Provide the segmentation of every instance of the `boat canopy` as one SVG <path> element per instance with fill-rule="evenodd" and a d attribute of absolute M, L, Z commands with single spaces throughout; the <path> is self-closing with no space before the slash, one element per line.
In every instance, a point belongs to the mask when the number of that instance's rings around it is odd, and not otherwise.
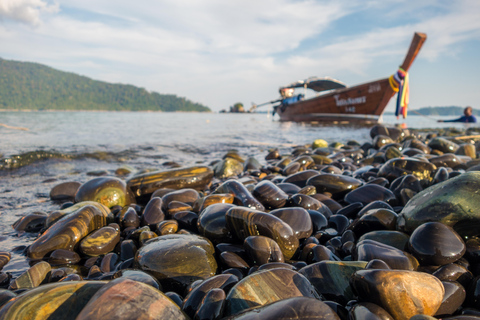
<path fill-rule="evenodd" d="M 316 77 L 312 77 L 305 80 L 300 80 L 289 85 L 280 88 L 280 92 L 283 89 L 304 88 L 308 88 L 313 90 L 319 92 L 336 89 L 344 88 L 347 86 L 340 81 L 334 79 L 329 77 L 321 78 Z"/>

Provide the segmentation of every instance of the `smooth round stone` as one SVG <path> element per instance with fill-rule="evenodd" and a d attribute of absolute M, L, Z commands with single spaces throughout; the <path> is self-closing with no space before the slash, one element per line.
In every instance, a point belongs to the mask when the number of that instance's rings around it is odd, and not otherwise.
<path fill-rule="evenodd" d="M 9 262 L 11 258 L 11 254 L 8 252 L 0 252 L 0 270 Z"/>
<path fill-rule="evenodd" d="M 198 232 L 197 228 L 198 216 L 197 214 L 191 211 L 182 211 L 174 214 L 172 218 L 175 220 L 179 223 L 179 227 L 196 233 Z"/>
<path fill-rule="evenodd" d="M 80 186 L 75 196 L 75 202 L 90 201 L 96 201 L 110 208 L 116 205 L 125 206 L 135 202 L 133 195 L 123 180 L 113 177 L 99 177 L 88 181 Z"/>
<path fill-rule="evenodd" d="M 226 295 L 224 290 L 218 288 L 214 288 L 208 292 L 198 309 L 195 315 L 194 319 L 220 319 L 223 313 L 225 303 Z"/>
<path fill-rule="evenodd" d="M 88 206 L 92 206 L 96 208 L 106 216 L 104 217 L 110 217 L 111 213 L 110 209 L 100 203 L 93 201 L 85 201 L 83 202 L 77 203 L 71 206 L 64 209 L 55 211 L 50 214 L 47 218 L 45 222 L 45 227 L 48 228 L 64 217 L 77 212 L 83 207 Z"/>
<path fill-rule="evenodd" d="M 304 319 L 338 320 L 341 320 L 338 316 L 326 303 L 316 299 L 307 297 L 293 297 L 271 303 L 267 305 L 247 310 L 236 315 L 224 319 L 233 320 L 268 320 L 272 319 L 281 320 Z"/>
<path fill-rule="evenodd" d="M 100 265 L 100 269 L 103 273 L 107 273 L 112 272 L 115 268 L 115 266 L 119 258 L 117 254 L 113 252 L 110 252 L 103 257 Z"/>
<path fill-rule="evenodd" d="M 283 183 L 278 183 L 277 186 L 290 196 L 296 194 L 300 192 L 301 188 L 294 184 L 290 183 L 285 183 L 281 182 Z"/>
<path fill-rule="evenodd" d="M 145 207 L 145 208 L 141 217 L 141 225 L 144 226 L 149 225 L 147 226 L 152 226 L 159 223 L 165 219 L 165 215 L 162 209 L 163 202 L 161 198 L 159 197 L 154 197 L 150 199 L 150 200 Z"/>
<path fill-rule="evenodd" d="M 172 202 L 179 202 L 185 205 L 192 206 L 200 197 L 200 196 L 197 190 L 190 188 L 184 188 L 186 189 L 174 190 L 169 192 L 162 196 L 163 210 L 166 210 Z"/>
<path fill-rule="evenodd" d="M 221 260 L 223 266 L 226 266 L 226 268 L 235 268 L 243 270 L 246 270 L 250 268 L 250 265 L 238 254 L 233 252 L 225 251 L 220 254 L 220 262 Z"/>
<path fill-rule="evenodd" d="M 138 250 L 135 256 L 135 263 L 140 269 L 149 273 L 159 280 L 163 287 L 168 291 L 173 291 L 181 293 L 190 283 L 200 279 L 206 279 L 212 276 L 216 273 L 217 265 L 214 255 L 214 248 L 211 242 L 207 239 L 203 237 L 195 235 L 177 234 L 172 234 L 158 237 L 150 240 Z M 162 259 L 157 258 L 162 256 Z"/>
<path fill-rule="evenodd" d="M 62 249 L 58 249 L 54 251 L 53 251 L 50 256 L 48 260 L 51 266 L 52 265 L 74 264 L 77 264 L 81 259 L 79 255 L 76 252 Z"/>
<path fill-rule="evenodd" d="M 41 261 L 33 266 L 23 273 L 17 278 L 10 283 L 9 290 L 14 290 L 26 288 L 27 289 L 38 287 L 44 280 L 47 276 L 51 269 L 50 264 L 44 261 Z"/>
<path fill-rule="evenodd" d="M 384 260 L 376 259 L 372 259 L 374 260 L 370 260 L 366 266 L 365 269 L 391 269 L 388 265 L 388 264 L 383 261 Z"/>
<path fill-rule="evenodd" d="M 328 142 L 323 139 L 317 139 L 313 141 L 312 146 L 311 145 L 312 150 L 314 150 L 318 148 L 327 148 L 328 146 Z"/>
<path fill-rule="evenodd" d="M 453 142 L 441 137 L 437 137 L 432 139 L 431 139 L 427 146 L 431 148 L 432 149 L 438 150 L 444 153 L 455 153 L 459 147 L 459 145 Z"/>
<path fill-rule="evenodd" d="M 139 237 L 139 242 L 142 247 L 148 240 L 149 240 L 154 238 L 158 236 L 157 234 L 151 231 L 142 231 Z"/>
<path fill-rule="evenodd" d="M 418 266 L 418 261 L 410 254 L 406 252 L 390 246 L 371 240 L 364 240 L 358 242 L 353 255 L 355 260 L 364 261 L 369 261 L 375 259 L 383 260 L 389 266 L 393 269 L 406 270 L 416 270 Z"/>
<path fill-rule="evenodd" d="M 457 150 L 456 149 L 455 154 L 460 155 L 464 155 L 469 157 L 472 159 L 476 159 L 476 147 L 474 144 L 468 143 L 463 143 L 465 144 L 461 144 Z"/>
<path fill-rule="evenodd" d="M 112 251 L 120 240 L 120 231 L 115 229 L 110 226 L 105 226 L 93 232 L 83 239 L 80 243 L 79 248 L 80 252 L 86 255 L 91 256 L 98 256 L 106 254 Z"/>
<path fill-rule="evenodd" d="M 297 192 L 300 194 L 304 194 L 310 196 L 316 194 L 316 188 L 313 186 L 306 186 L 304 187 Z"/>
<path fill-rule="evenodd" d="M 391 205 L 385 202 L 381 201 L 374 201 L 366 205 L 358 212 L 357 217 L 360 217 L 367 212 L 373 209 L 388 209 L 393 211 L 393 209 Z"/>
<path fill-rule="evenodd" d="M 292 208 L 282 208 L 270 211 L 269 213 L 277 217 L 289 225 L 292 229 L 299 240 L 307 238 L 312 234 L 313 230 L 312 220 L 307 210 L 297 207 Z"/>
<path fill-rule="evenodd" d="M 349 281 L 354 272 L 364 269 L 367 263 L 363 261 L 347 261 L 343 262 L 331 261 L 321 261 L 307 266 L 301 269 L 299 273 L 305 276 L 310 281 L 317 291 L 319 293 L 327 299 L 335 301 L 343 305 L 354 298 L 354 294 L 352 291 Z"/>
<path fill-rule="evenodd" d="M 389 146 L 385 151 L 385 158 L 388 160 L 401 157 L 402 155 L 402 153 L 397 147 L 393 146 Z"/>
<path fill-rule="evenodd" d="M 417 314 L 410 318 L 410 320 L 438 320 L 438 319 L 432 316 L 421 314 Z M 443 319 L 445 319 L 444 317 Z"/>
<path fill-rule="evenodd" d="M 301 188 L 305 187 L 307 184 L 307 180 L 312 177 L 315 176 L 319 175 L 319 172 L 315 170 L 306 170 L 290 175 L 282 181 L 284 182 L 282 183 L 290 183 L 295 185 Z"/>
<path fill-rule="evenodd" d="M 364 206 L 361 202 L 357 202 L 350 204 L 341 209 L 337 211 L 337 215 L 342 215 L 350 219 L 352 219 L 356 218 L 358 213 Z"/>
<path fill-rule="evenodd" d="M 119 278 L 125 278 L 147 284 L 155 288 L 155 289 L 162 290 L 162 289 L 159 283 L 154 277 L 147 273 L 140 270 L 126 269 L 122 270 L 120 270 L 116 272 L 113 276 L 114 279 Z"/>
<path fill-rule="evenodd" d="M 297 207 L 301 207 L 307 210 L 318 210 L 321 206 L 321 202 L 316 199 L 307 195 L 299 193 L 298 193 L 290 197 L 290 202 L 289 206 Z"/>
<path fill-rule="evenodd" d="M 269 270 L 279 268 L 283 268 L 291 270 L 298 270 L 295 265 L 279 262 L 269 262 L 258 267 L 257 271 L 265 270 Z"/>
<path fill-rule="evenodd" d="M 437 311 L 435 315 L 440 316 L 451 315 L 460 308 L 465 300 L 466 296 L 466 292 L 463 286 L 457 282 L 442 281 L 445 291 L 444 297 L 442 303 L 440 307 Z"/>
<path fill-rule="evenodd" d="M 229 274 L 220 274 L 212 277 L 200 283 L 199 285 L 192 289 L 185 298 L 183 303 L 182 310 L 189 316 L 193 318 L 196 312 L 200 306 L 203 300 L 209 291 L 216 288 L 221 289 L 227 292 L 238 282 L 238 278 L 236 276 Z"/>
<path fill-rule="evenodd" d="M 478 310 L 480 306 L 480 276 L 476 276 L 471 282 L 468 288 L 467 297 L 467 299 L 468 305 Z"/>
<path fill-rule="evenodd" d="M 252 157 L 248 157 L 244 164 L 244 171 L 248 171 L 249 172 L 254 171 L 258 171 L 260 170 L 262 166 L 261 164 L 256 158 Z"/>
<path fill-rule="evenodd" d="M 265 213 L 248 208 L 242 207 L 233 207 L 227 211 L 226 215 L 227 227 L 238 239 L 243 240 L 247 237 L 260 235 L 268 237 L 276 241 L 280 248 L 286 260 L 290 259 L 298 249 L 299 241 L 291 227 L 280 219 L 270 214 Z"/>
<path fill-rule="evenodd" d="M 354 320 L 371 320 L 375 319 L 380 320 L 394 320 L 394 318 L 384 309 L 378 305 L 370 302 L 362 302 L 355 305 L 350 309 L 349 314 L 349 319 Z"/>
<path fill-rule="evenodd" d="M 270 209 L 274 209 L 283 207 L 286 203 L 288 199 L 288 195 L 281 189 L 270 181 L 266 180 L 263 180 L 255 186 L 252 192 L 252 195 L 263 204 L 265 208 Z"/>
<path fill-rule="evenodd" d="M 430 158 L 429 161 L 433 164 L 438 167 L 448 167 L 453 168 L 457 166 L 465 163 L 461 158 L 453 154 L 449 153 L 450 154 L 445 154 L 443 155 Z"/>
<path fill-rule="evenodd" d="M 9 319 L 45 319 L 54 320 L 75 319 L 90 299 L 101 287 L 105 285 L 105 281 L 77 281 L 73 282 L 62 282 L 47 284 L 30 290 L 10 301 L 0 309 L 0 319 L 4 320 Z"/>
<path fill-rule="evenodd" d="M 269 153 L 265 156 L 265 160 L 281 159 L 280 153 L 278 149 L 272 149 L 274 150 L 269 150 Z"/>
<path fill-rule="evenodd" d="M 123 278 L 118 278 L 103 286 L 90 300 L 77 317 L 76 320 L 97 319 L 109 320 L 119 319 L 188 319 L 174 302 L 167 297 L 160 291 L 144 283 Z"/>
<path fill-rule="evenodd" d="M 11 273 L 4 272 L 0 272 L 0 287 L 3 288 L 7 288 L 9 284 L 12 277 Z"/>
<path fill-rule="evenodd" d="M 342 170 L 336 166 L 332 165 L 329 165 L 321 169 L 321 173 L 332 174 L 338 175 L 342 175 Z M 342 155 L 341 155 L 342 157 L 344 156 Z"/>
<path fill-rule="evenodd" d="M 392 182 L 390 186 L 390 191 L 391 189 L 398 198 L 400 196 L 400 192 L 401 190 L 406 188 L 416 192 L 419 192 L 423 190 L 419 179 L 413 175 L 409 174 L 408 175 L 402 176 L 396 179 Z"/>
<path fill-rule="evenodd" d="M 178 230 L 179 225 L 177 221 L 172 219 L 173 220 L 165 220 L 159 223 L 156 228 L 155 233 L 160 236 L 166 235 L 169 234 L 175 234 Z"/>
<path fill-rule="evenodd" d="M 409 139 L 405 141 L 403 145 L 403 149 L 410 148 L 412 148 L 420 150 L 424 153 L 427 154 L 429 154 L 431 150 L 427 145 L 420 140 L 415 138 L 413 139 Z"/>
<path fill-rule="evenodd" d="M 59 280 L 58 282 L 76 281 L 82 281 L 83 279 L 83 277 L 77 274 L 69 274 Z"/>
<path fill-rule="evenodd" d="M 362 300 L 377 304 L 383 308 L 397 320 L 408 320 L 414 315 L 419 314 L 434 315 L 440 307 L 445 293 L 443 285 L 438 279 L 431 275 L 425 273 L 412 271 L 388 270 L 379 270 L 371 269 L 357 271 L 352 275 L 351 284 L 354 290 Z"/>
<path fill-rule="evenodd" d="M 137 175 L 127 181 L 127 186 L 130 187 L 136 197 L 146 196 L 150 196 L 155 190 L 164 188 L 179 189 L 191 188 L 197 190 L 203 191 L 211 181 L 214 173 L 212 169 L 202 166 L 195 166 L 186 168 L 163 171 L 158 171 Z"/>
<path fill-rule="evenodd" d="M 377 231 L 372 231 L 365 234 L 361 236 L 358 240 L 358 242 L 365 240 L 373 240 L 398 249 L 404 251 L 402 250 L 406 250 L 409 238 L 409 235 L 399 231 L 381 230 Z"/>
<path fill-rule="evenodd" d="M 480 199 L 480 195 L 478 191 L 480 187 L 480 172 L 473 171 L 467 172 L 443 182 L 436 184 L 417 194 L 408 202 L 399 215 L 396 228 L 407 233 L 412 233 L 417 227 L 426 222 L 436 221 L 452 227 L 462 238 L 480 235 L 480 211 L 477 210 Z"/>
<path fill-rule="evenodd" d="M 451 263 L 440 267 L 431 274 L 438 278 L 438 279 L 442 281 L 448 281 L 452 282 L 455 281 L 461 284 L 467 289 L 473 278 L 473 274 L 465 267 L 456 263 Z"/>
<path fill-rule="evenodd" d="M 136 228 L 140 226 L 140 219 L 137 213 L 133 208 L 129 208 L 125 213 L 120 221 L 121 226 L 125 229 L 126 228 L 131 227 Z"/>
<path fill-rule="evenodd" d="M 214 204 L 233 204 L 234 198 L 233 194 L 212 194 L 201 198 L 196 201 L 193 206 L 193 211 L 200 214 L 203 210 L 210 206 Z"/>
<path fill-rule="evenodd" d="M 331 216 L 328 220 L 328 226 L 334 229 L 339 233 L 337 234 L 343 234 L 343 233 L 349 225 L 350 221 L 349 220 L 346 216 L 340 214 L 336 214 Z"/>
<path fill-rule="evenodd" d="M 324 173 L 316 176 L 314 176 L 307 180 L 307 185 L 311 185 L 315 186 L 318 193 L 328 193 L 332 194 L 332 199 L 342 199 L 344 195 L 348 192 L 357 188 L 362 185 L 362 181 L 348 176 L 343 175 L 335 174 Z"/>
<path fill-rule="evenodd" d="M 87 205 L 68 215 L 61 219 L 48 229 L 31 245 L 27 248 L 27 256 L 32 259 L 41 259 L 46 255 L 57 249 L 73 250 L 79 241 L 93 231 L 102 227 L 106 224 L 106 214 L 93 206 Z"/>
<path fill-rule="evenodd" d="M 466 250 L 465 244 L 461 237 L 450 227 L 438 222 L 428 222 L 417 227 L 410 237 L 408 245 L 409 245 L 409 250 L 419 261 L 422 265 L 445 265 L 454 262 L 462 257 Z"/>
<path fill-rule="evenodd" d="M 371 209 L 364 214 L 358 219 L 352 223 L 349 229 L 353 231 L 357 237 L 360 237 L 366 233 L 378 230 L 395 230 L 398 216 L 394 211 L 387 209 Z"/>
<path fill-rule="evenodd" d="M 312 225 L 312 233 L 315 233 L 320 230 L 327 227 L 328 225 L 328 221 L 325 215 L 320 212 L 316 210 L 307 210 L 308 213 L 310 217 Z M 331 211 L 325 205 L 325 208 L 329 211 L 331 216 Z"/>
<path fill-rule="evenodd" d="M 25 216 L 16 221 L 12 226 L 17 232 L 38 232 L 42 229 L 44 228 L 46 220 L 48 216 L 44 213 L 33 213 Z"/>
<path fill-rule="evenodd" d="M 328 208 L 330 213 L 335 214 L 338 210 L 342 209 L 343 206 L 338 203 L 338 202 L 327 196 L 326 195 L 317 193 L 311 197 L 321 202 L 324 206 L 321 206 L 318 210 L 324 214 L 326 214 L 323 210 L 324 207 Z"/>
<path fill-rule="evenodd" d="M 240 175 L 243 171 L 244 166 L 242 162 L 241 162 L 236 159 L 231 158 L 227 158 L 218 162 L 213 168 L 215 177 L 219 179 L 223 179 Z"/>
<path fill-rule="evenodd" d="M 291 161 L 281 172 L 283 176 L 289 176 L 297 173 L 302 169 L 302 165 L 300 163 Z"/>
<path fill-rule="evenodd" d="M 217 203 L 218 204 L 213 204 L 205 208 L 200 214 L 197 222 L 197 226 L 199 234 L 207 238 L 215 244 L 223 242 L 232 242 L 233 237 L 227 227 L 225 217 L 226 213 L 230 208 L 235 207 L 233 204 Z"/>
<path fill-rule="evenodd" d="M 245 239 L 244 244 L 245 251 L 253 262 L 254 265 L 260 266 L 267 263 L 272 262 L 284 262 L 284 258 L 281 250 L 277 243 L 273 239 L 263 236 L 250 236 Z"/>
<path fill-rule="evenodd" d="M 411 174 L 418 178 L 419 180 L 428 182 L 432 181 L 436 166 L 428 162 L 423 161 L 413 158 L 396 158 L 388 161 L 379 168 L 378 177 L 384 177 L 391 181 L 396 179 L 401 176 Z"/>
<path fill-rule="evenodd" d="M 50 196 L 51 200 L 64 201 L 73 201 L 77 192 L 77 191 L 81 185 L 81 183 L 79 182 L 74 181 L 70 182 L 65 182 L 58 184 L 52 188 L 50 192 Z"/>
<path fill-rule="evenodd" d="M 280 268 L 276 269 L 261 271 L 254 273 L 244 278 L 235 285 L 229 292 L 226 299 L 227 302 L 225 311 L 225 315 L 227 316 L 236 314 L 246 309 L 250 308 L 263 306 L 277 301 L 293 297 L 309 297 L 319 299 L 320 298 L 312 284 L 302 275 L 295 271 L 286 269 Z"/>
<path fill-rule="evenodd" d="M 17 296 L 18 295 L 9 290 L 5 289 L 0 289 L 0 309 L 5 304 L 11 299 Z"/>
<path fill-rule="evenodd" d="M 384 125 L 374 125 L 370 130 L 370 135 L 372 139 L 376 136 L 378 135 L 382 135 L 387 136 L 394 140 L 402 139 L 406 135 L 408 135 L 408 130 L 402 130 L 398 128 L 394 127 L 387 127 Z"/>
<path fill-rule="evenodd" d="M 370 203 L 374 201 L 383 201 L 388 203 L 395 200 L 396 198 L 393 192 L 386 188 L 376 184 L 366 184 L 366 185 L 359 187 L 352 191 L 351 191 L 345 196 L 344 201 L 350 204 L 352 203 L 359 202 L 365 205 Z"/>
<path fill-rule="evenodd" d="M 265 208 L 250 192 L 243 184 L 236 180 L 227 180 L 216 189 L 214 193 L 230 193 L 234 195 L 235 199 L 234 203 L 239 204 L 242 206 L 261 211 L 265 211 Z"/>
<path fill-rule="evenodd" d="M 440 168 L 439 168 L 435 174 L 432 185 L 433 184 L 436 184 L 448 180 L 449 176 L 449 174 L 446 168 L 442 167 Z"/>
<path fill-rule="evenodd" d="M 390 137 L 383 135 L 376 135 L 373 140 L 373 144 L 375 148 L 375 149 L 379 149 L 384 146 L 388 144 L 390 144 L 394 142 Z"/>

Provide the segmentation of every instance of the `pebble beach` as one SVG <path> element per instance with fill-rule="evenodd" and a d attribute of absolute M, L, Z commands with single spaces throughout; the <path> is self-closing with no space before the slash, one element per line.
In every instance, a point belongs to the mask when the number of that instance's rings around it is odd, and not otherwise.
<path fill-rule="evenodd" d="M 375 125 L 361 130 L 368 134 L 361 139 L 311 139 L 302 143 L 285 143 L 275 148 L 258 144 L 245 148 L 204 153 L 193 162 L 163 158 L 161 169 L 117 159 L 129 159 L 129 153 L 94 153 L 85 160 L 71 154 L 42 150 L 2 159 L 2 219 L 9 229 L 1 235 L 5 250 L 0 250 L 0 319 L 327 319 L 356 320 L 379 319 L 461 319 L 480 318 L 480 238 L 480 179 L 478 153 L 480 135 L 476 128 L 405 129 L 386 125 Z M 10 189 L 8 181 L 10 174 L 20 178 Z M 92 170 L 100 162 L 102 169 Z"/>

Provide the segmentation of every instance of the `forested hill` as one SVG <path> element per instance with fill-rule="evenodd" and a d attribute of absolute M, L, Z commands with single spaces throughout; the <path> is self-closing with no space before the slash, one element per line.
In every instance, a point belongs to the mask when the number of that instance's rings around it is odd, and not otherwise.
<path fill-rule="evenodd" d="M 95 80 L 69 72 L 63 72 L 41 64 L 0 59 L 0 109 L 23 110 L 99 110 L 122 111 L 144 111 L 148 110 L 169 112 L 178 111 L 199 111 L 206 112 L 211 111 L 208 107 L 171 94 L 160 94 L 130 85 L 114 84 Z"/>

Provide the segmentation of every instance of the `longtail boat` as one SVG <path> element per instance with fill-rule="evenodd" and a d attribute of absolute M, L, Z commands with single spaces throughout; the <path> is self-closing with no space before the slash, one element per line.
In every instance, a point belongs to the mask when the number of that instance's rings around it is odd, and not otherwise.
<path fill-rule="evenodd" d="M 291 84 L 280 88 L 281 99 L 269 102 L 264 104 L 281 102 L 274 106 L 274 111 L 280 116 L 280 121 L 313 122 L 327 121 L 332 122 L 360 122 L 371 123 L 381 121 L 381 117 L 390 99 L 398 92 L 398 104 L 402 106 L 403 110 L 397 110 L 397 115 L 402 113 L 405 118 L 408 96 L 408 71 L 426 39 L 426 33 L 415 33 L 405 59 L 397 72 L 390 77 L 354 86 L 348 87 L 340 81 L 329 78 L 313 78 Z M 293 95 L 296 88 L 310 89 L 316 91 L 318 95 L 306 99 L 303 94 Z"/>

